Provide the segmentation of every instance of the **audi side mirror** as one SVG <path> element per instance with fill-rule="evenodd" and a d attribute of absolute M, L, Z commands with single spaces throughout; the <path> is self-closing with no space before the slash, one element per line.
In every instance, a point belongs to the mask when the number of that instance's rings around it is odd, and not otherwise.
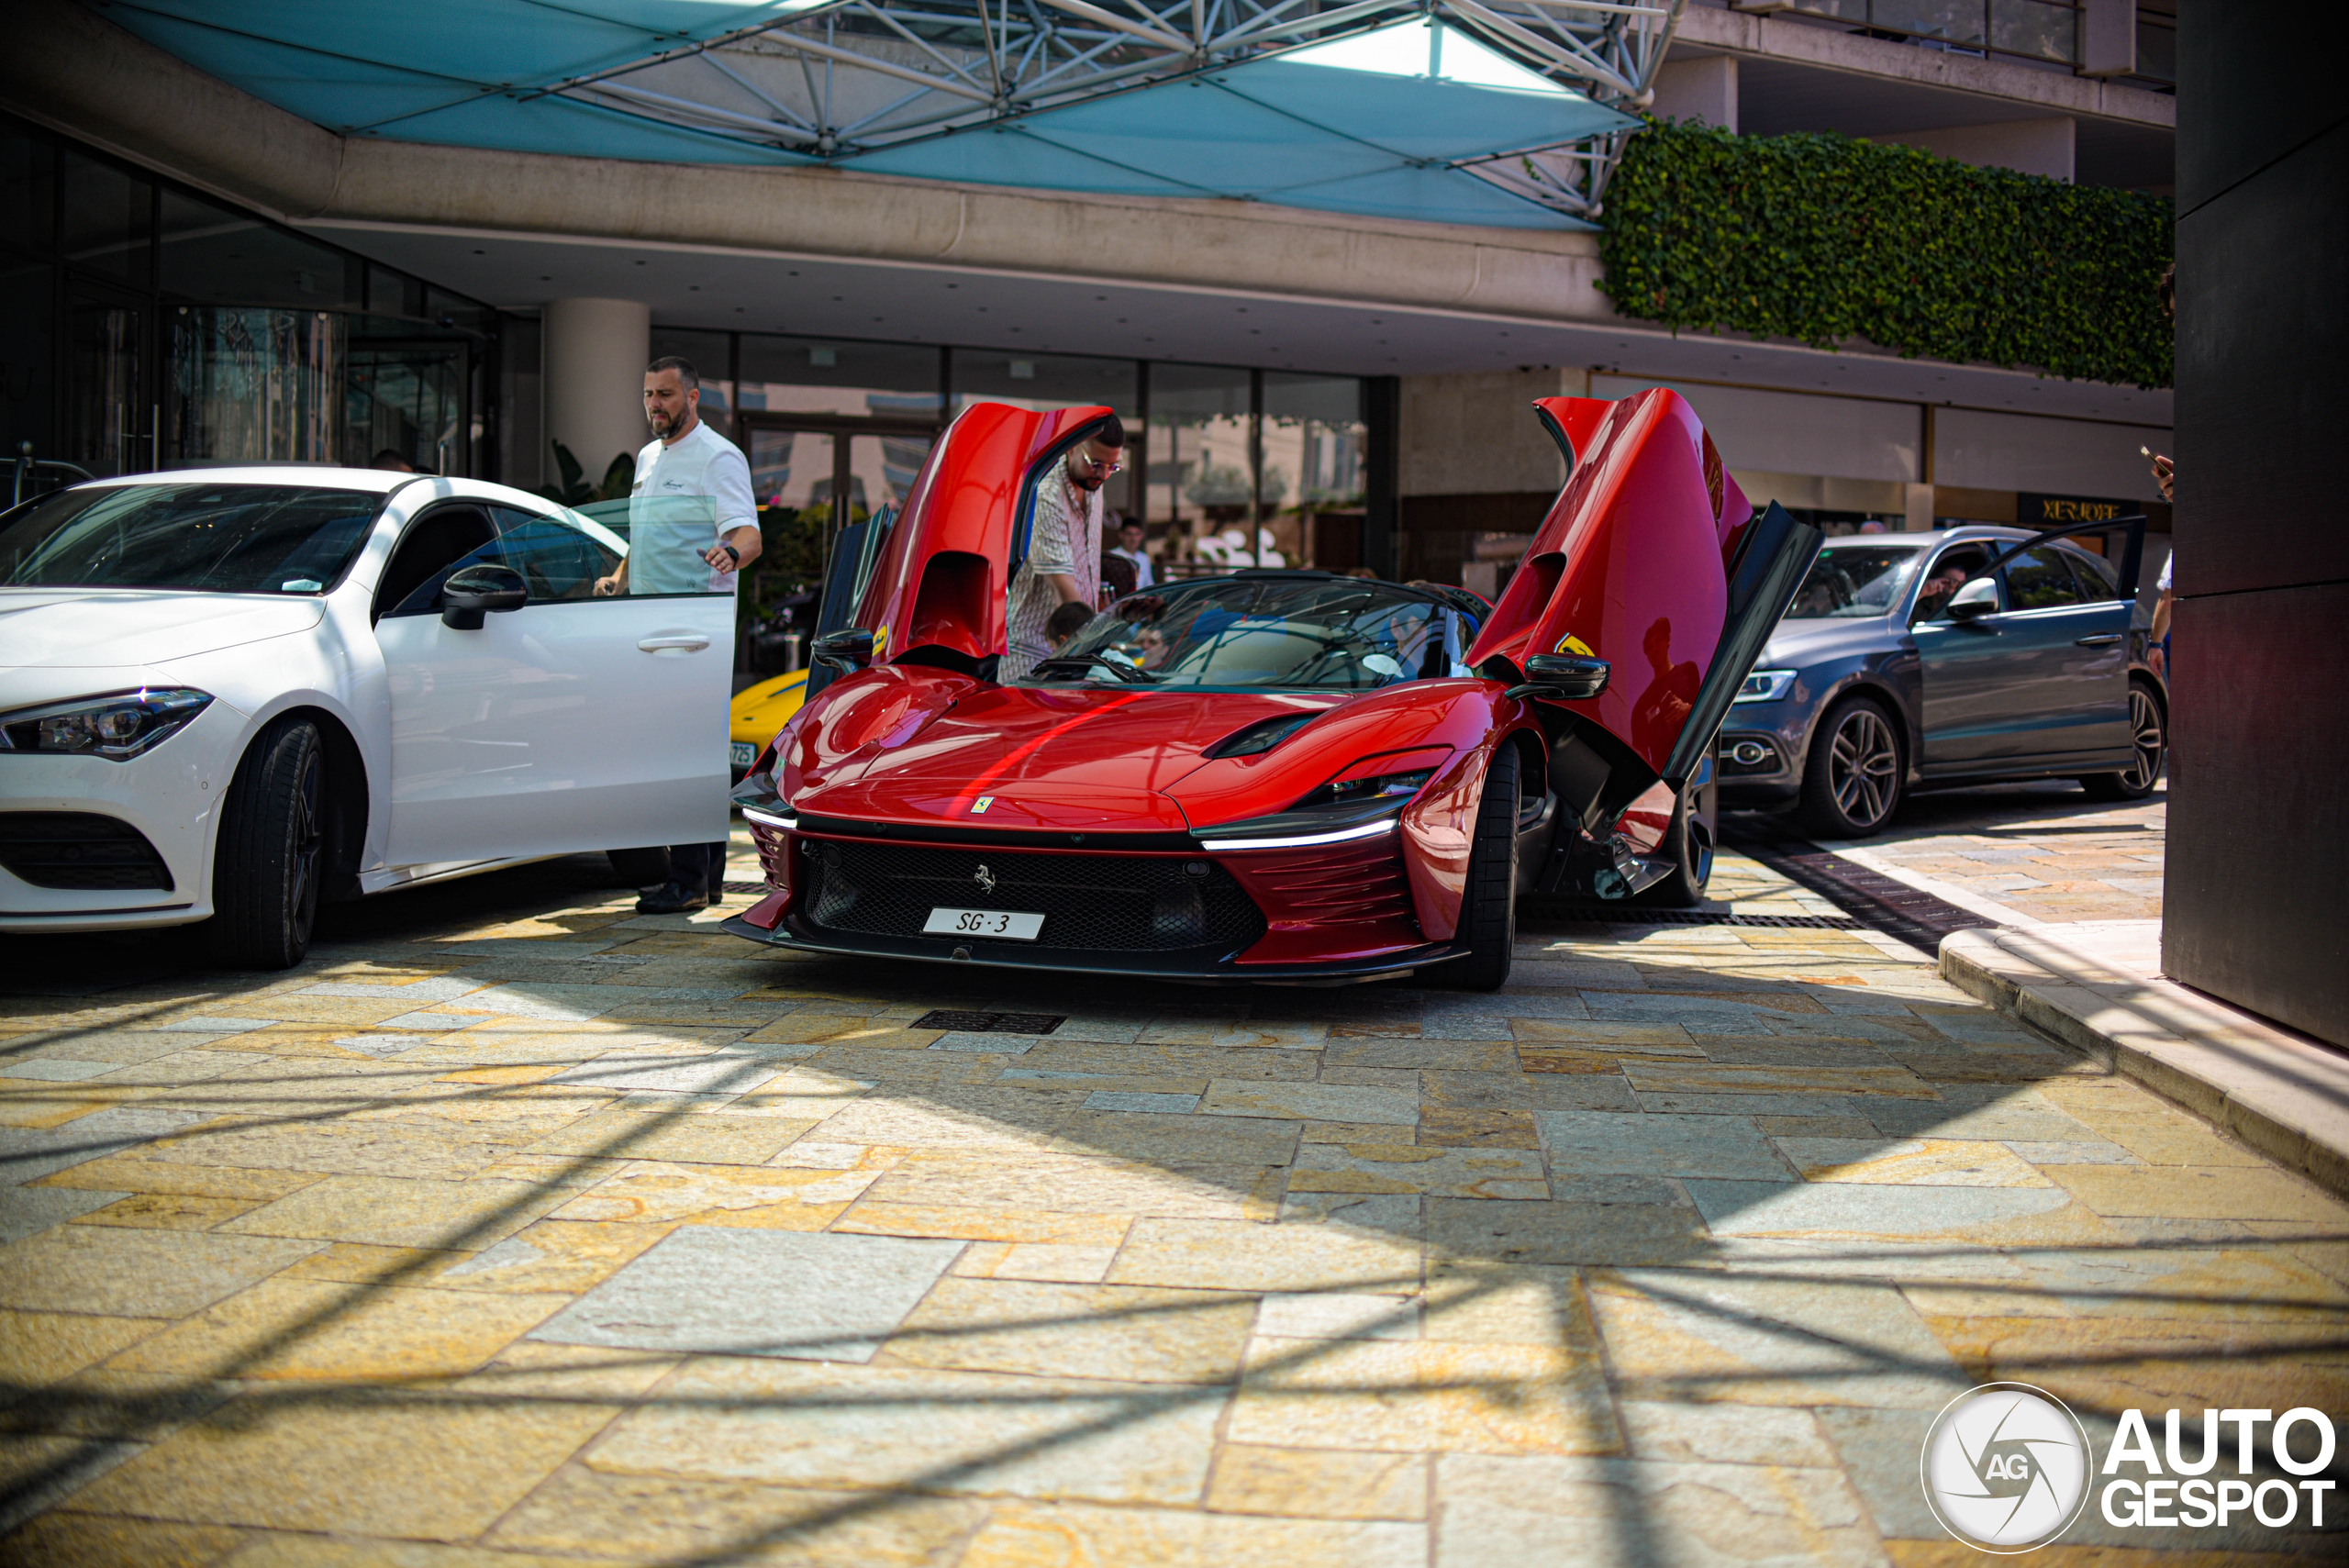
<path fill-rule="evenodd" d="M 454 573 L 445 581 L 440 594 L 442 623 L 454 630 L 481 630 L 486 613 L 514 611 L 528 605 L 528 584 L 518 573 L 503 565 L 475 564 Z"/>
<path fill-rule="evenodd" d="M 1986 577 L 1973 580 L 1960 587 L 1945 607 L 1944 613 L 1954 620 L 1968 621 L 1999 612 L 1998 590 L 1995 580 Z"/>
<path fill-rule="evenodd" d="M 869 629 L 852 628 L 829 633 L 817 639 L 811 651 L 813 659 L 818 662 L 845 673 L 863 668 L 870 663 L 874 652 L 874 635 Z"/>
<path fill-rule="evenodd" d="M 1527 681 L 1505 694 L 1513 698 L 1534 696 L 1556 700 L 1585 700 L 1600 695 L 1608 685 L 1610 671 L 1608 662 L 1578 655 L 1535 655 L 1526 660 Z"/>

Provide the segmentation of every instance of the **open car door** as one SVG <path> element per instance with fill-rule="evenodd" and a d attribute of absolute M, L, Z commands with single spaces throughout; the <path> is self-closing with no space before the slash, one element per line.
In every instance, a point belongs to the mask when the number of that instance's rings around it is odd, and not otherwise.
<path fill-rule="evenodd" d="M 1006 647 L 1008 592 L 1012 575 L 1026 555 L 1038 482 L 1056 458 L 1102 426 L 1112 412 L 1101 406 L 1039 412 L 981 402 L 966 408 L 942 435 L 912 484 L 894 525 L 872 556 L 874 566 L 857 598 L 852 628 L 872 633 L 871 662 L 925 664 L 990 679 Z"/>
<path fill-rule="evenodd" d="M 1535 408 L 1567 460 L 1568 478 L 1467 660 L 1481 673 L 1520 682 L 1513 694 L 1535 699 L 1552 738 L 1552 779 L 1563 823 L 1598 832 L 1660 781 L 1677 792 L 1698 773 L 1738 689 L 1813 560 L 1823 536 L 1774 503 L 1756 517 L 1686 399 L 1660 387 L 1616 402 L 1582 398 L 1539 399 Z"/>

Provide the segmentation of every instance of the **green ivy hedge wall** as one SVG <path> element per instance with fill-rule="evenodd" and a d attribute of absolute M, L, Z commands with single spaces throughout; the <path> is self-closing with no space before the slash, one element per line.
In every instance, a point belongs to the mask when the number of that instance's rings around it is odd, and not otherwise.
<path fill-rule="evenodd" d="M 1606 193 L 1601 245 L 1605 289 L 1621 313 L 1680 328 L 1792 339 L 1824 349 L 1858 338 L 1904 355 L 2030 369 L 2065 378 L 2165 388 L 2173 381 L 2173 336 L 2155 290 L 2173 252 L 2173 204 L 2167 199 L 1965 164 L 1918 150 L 1824 133 L 1745 138 L 1709 127 L 1659 124 L 1633 138 Z"/>

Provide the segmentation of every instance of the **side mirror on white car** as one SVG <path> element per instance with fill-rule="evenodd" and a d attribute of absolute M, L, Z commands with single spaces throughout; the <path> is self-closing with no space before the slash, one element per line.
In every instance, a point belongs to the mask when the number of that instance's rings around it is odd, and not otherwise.
<path fill-rule="evenodd" d="M 507 566 L 477 563 L 452 573 L 445 582 L 440 594 L 442 624 L 456 630 L 481 630 L 487 613 L 517 610 L 528 605 L 528 586 L 521 575 Z"/>

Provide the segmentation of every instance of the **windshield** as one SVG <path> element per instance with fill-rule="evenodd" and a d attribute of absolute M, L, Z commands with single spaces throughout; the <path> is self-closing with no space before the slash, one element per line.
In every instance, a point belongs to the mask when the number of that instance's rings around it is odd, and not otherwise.
<path fill-rule="evenodd" d="M 172 484 L 75 488 L 21 507 L 0 526 L 0 585 L 136 587 L 223 593 L 317 594 L 333 583 L 356 553 L 386 498 L 384 492 L 288 485 Z"/>
<path fill-rule="evenodd" d="M 1353 578 L 1203 578 L 1127 597 L 1089 622 L 1039 666 L 1030 681 L 1038 684 L 1075 681 L 1264 689 L 1364 690 L 1408 680 L 1470 673 L 1463 661 L 1478 624 L 1458 609 L 1389 584 Z"/>
<path fill-rule="evenodd" d="M 1850 618 L 1879 617 L 1887 615 L 1904 592 L 1921 552 L 1917 545 L 1870 544 L 1866 546 L 1830 547 L 1821 550 L 1786 613 L 1785 619 Z"/>

